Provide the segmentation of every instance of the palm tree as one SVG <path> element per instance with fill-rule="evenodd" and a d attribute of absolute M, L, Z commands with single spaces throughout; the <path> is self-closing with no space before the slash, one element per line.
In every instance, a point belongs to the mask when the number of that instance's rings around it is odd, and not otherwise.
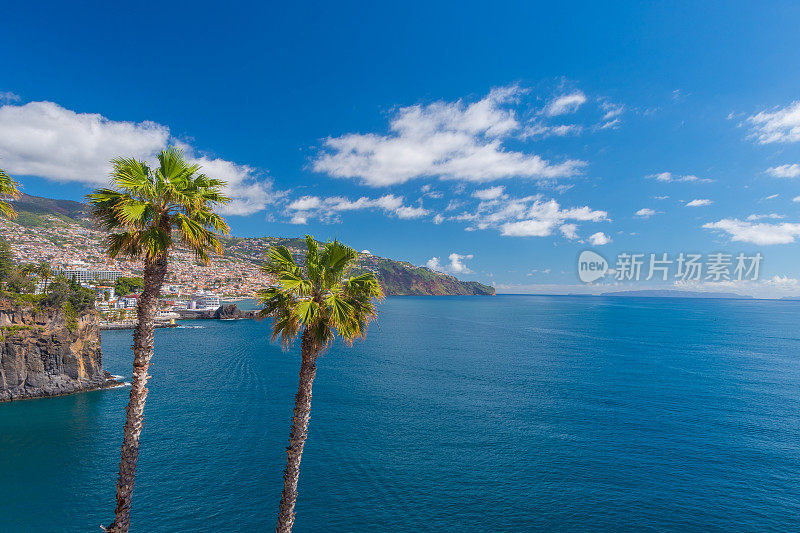
<path fill-rule="evenodd" d="M 127 533 L 130 526 L 130 512 L 147 389 L 148 369 L 153 352 L 154 334 L 154 319 L 157 309 L 157 300 L 167 271 L 169 251 L 177 241 L 192 250 L 200 262 L 208 263 L 210 252 L 223 252 L 219 236 L 229 234 L 228 224 L 212 210 L 215 205 L 228 203 L 229 199 L 221 193 L 225 182 L 200 174 L 198 165 L 188 163 L 180 150 L 169 148 L 158 154 L 158 168 L 151 168 L 144 162 L 129 158 L 119 158 L 112 161 L 111 180 L 116 189 L 98 189 L 88 197 L 93 214 L 110 233 L 107 240 L 108 254 L 113 258 L 121 255 L 142 259 L 144 263 L 143 286 L 137 309 L 138 322 L 133 334 L 133 377 L 126 417 L 117 485 L 115 520 L 105 531 Z"/>
<path fill-rule="evenodd" d="M 37 272 L 40 277 L 42 281 L 42 292 L 46 293 L 49 281 L 53 276 L 53 271 L 48 261 L 41 261 L 37 269 Z"/>
<path fill-rule="evenodd" d="M 18 188 L 19 184 L 11 178 L 9 174 L 0 167 L 0 214 L 1 214 L 9 218 L 16 218 L 17 214 L 11 205 L 8 200 L 20 198 L 20 192 Z"/>
<path fill-rule="evenodd" d="M 301 333 L 301 360 L 298 391 L 296 395 L 282 494 L 276 531 L 280 533 L 291 532 L 294 521 L 299 469 L 309 424 L 313 382 L 316 371 L 316 361 L 337 335 L 350 346 L 357 339 L 365 337 L 369 322 L 377 317 L 376 302 L 383 299 L 383 292 L 374 274 L 368 273 L 352 277 L 347 277 L 357 257 L 356 251 L 336 241 L 326 243 L 321 250 L 317 242 L 310 236 L 306 236 L 307 253 L 304 268 L 298 265 L 287 247 L 278 246 L 270 250 L 267 261 L 261 266 L 264 272 L 277 278 L 277 285 L 260 291 L 257 297 L 264 306 L 259 317 L 273 316 L 272 339 L 280 338 L 285 349 Z"/>

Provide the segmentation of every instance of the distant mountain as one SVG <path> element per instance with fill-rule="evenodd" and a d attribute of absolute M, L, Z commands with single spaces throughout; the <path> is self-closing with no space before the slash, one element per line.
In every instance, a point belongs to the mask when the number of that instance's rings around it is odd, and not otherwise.
<path fill-rule="evenodd" d="M 647 297 L 680 298 L 702 298 L 725 299 L 753 299 L 753 296 L 734 294 L 736 293 L 712 292 L 674 290 L 630 290 L 628 291 L 607 292 L 600 295 L 603 296 Z"/>
<path fill-rule="evenodd" d="M 387 295 L 495 295 L 495 288 L 476 282 L 461 281 L 452 276 L 434 271 L 426 267 L 419 267 L 407 262 L 393 260 L 366 253 L 359 253 L 356 273 L 370 271 L 375 273 Z M 225 241 L 226 253 L 251 262 L 260 263 L 269 249 L 274 246 L 283 245 L 290 249 L 298 260 L 303 261 L 306 239 L 299 238 L 263 237 L 261 238 L 232 238 Z"/>
<path fill-rule="evenodd" d="M 45 215 L 52 215 L 64 221 L 82 224 L 88 223 L 90 213 L 88 205 L 76 201 L 53 199 L 30 195 L 23 193 L 19 199 L 13 202 L 14 207 L 18 214 L 17 223 L 24 227 L 40 227 L 48 224 Z"/>
<path fill-rule="evenodd" d="M 102 251 L 101 235 L 87 228 L 92 225 L 89 207 L 85 204 L 69 200 L 59 200 L 24 194 L 13 203 L 19 217 L 13 222 L 33 233 L 47 234 L 46 240 L 61 247 Z M 433 271 L 425 267 L 419 267 L 406 262 L 392 260 L 360 252 L 357 265 L 357 272 L 371 271 L 376 274 L 387 295 L 494 295 L 494 288 L 477 282 L 466 282 L 449 275 Z M 224 240 L 225 256 L 235 261 L 247 262 L 248 271 L 263 261 L 266 253 L 271 246 L 284 245 L 291 249 L 298 258 L 302 259 L 306 240 L 301 238 L 262 237 L 258 238 L 230 238 Z M 88 229 L 81 232 L 65 231 L 66 228 L 79 226 Z M 12 231 L 9 240 L 14 240 Z"/>

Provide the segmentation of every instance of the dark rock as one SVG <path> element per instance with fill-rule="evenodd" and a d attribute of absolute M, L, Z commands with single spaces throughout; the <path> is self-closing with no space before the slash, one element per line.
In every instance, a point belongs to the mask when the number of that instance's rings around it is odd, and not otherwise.
<path fill-rule="evenodd" d="M 0 302 L 0 401 L 59 395 L 105 387 L 116 383 L 102 367 L 102 357 L 100 346 L 99 318 L 96 312 L 90 310 L 77 318 L 77 326 L 70 329 L 62 312 L 57 309 L 41 309 L 34 307 L 20 307 L 7 302 Z"/>
<path fill-rule="evenodd" d="M 215 313 L 214 318 L 221 319 L 239 319 L 243 318 L 243 314 L 241 310 L 239 310 L 236 304 L 227 304 L 219 306 Z"/>

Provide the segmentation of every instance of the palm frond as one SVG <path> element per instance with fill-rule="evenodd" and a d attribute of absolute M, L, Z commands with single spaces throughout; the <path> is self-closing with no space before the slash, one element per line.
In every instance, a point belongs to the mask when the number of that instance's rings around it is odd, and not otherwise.
<path fill-rule="evenodd" d="M 263 271 L 276 277 L 277 285 L 259 293 L 260 300 L 265 306 L 261 316 L 273 316 L 273 338 L 280 336 L 285 345 L 295 337 L 301 329 L 311 335 L 314 343 L 323 350 L 337 335 L 348 344 L 365 337 L 369 323 L 377 317 L 377 302 L 385 298 L 374 273 L 367 273 L 345 279 L 345 275 L 351 270 L 357 258 L 355 250 L 340 243 L 336 240 L 327 243 L 321 248 L 310 234 L 306 238 L 307 252 L 305 270 L 299 267 L 288 249 L 282 245 L 269 250 L 267 260 L 262 266 Z"/>
<path fill-rule="evenodd" d="M 206 177 L 199 173 L 199 165 L 188 162 L 179 148 L 169 147 L 158 155 L 159 166 L 151 169 L 145 162 L 130 158 L 117 158 L 112 161 L 111 181 L 115 188 L 102 188 L 87 196 L 93 215 L 111 234 L 108 241 L 108 251 L 111 256 L 126 255 L 153 258 L 165 256 L 173 243 L 172 232 L 177 231 L 180 242 L 191 249 L 199 260 L 208 262 L 210 252 L 222 254 L 223 249 L 219 237 L 229 234 L 229 226 L 213 209 L 214 205 L 227 203 L 230 199 L 222 194 L 226 182 Z"/>
<path fill-rule="evenodd" d="M 19 189 L 19 183 L 12 179 L 11 177 L 4 169 L 0 168 L 0 213 L 8 218 L 16 219 L 17 215 L 16 212 L 8 200 L 17 199 L 21 196 Z"/>

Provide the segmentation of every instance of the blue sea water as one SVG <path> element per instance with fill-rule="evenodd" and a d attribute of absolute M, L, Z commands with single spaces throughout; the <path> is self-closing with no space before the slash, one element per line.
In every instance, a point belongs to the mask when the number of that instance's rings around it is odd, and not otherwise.
<path fill-rule="evenodd" d="M 417 531 L 798 531 L 800 519 L 800 302 L 578 297 L 500 296 L 496 297 L 388 298 L 367 340 L 348 349 L 337 344 L 319 361 L 310 432 L 302 465 L 295 532 Z M 297 347 L 287 353 L 269 340 L 268 322 L 244 321 L 190 321 L 185 328 L 158 331 L 133 509 L 133 532 L 215 532 L 268 531 L 274 527 L 299 362 Z M 113 389 L 50 399 L 0 404 L 0 532 L 88 532 L 110 521 L 127 389 Z M 131 331 L 104 332 L 102 340 L 106 369 L 129 377 Z"/>

